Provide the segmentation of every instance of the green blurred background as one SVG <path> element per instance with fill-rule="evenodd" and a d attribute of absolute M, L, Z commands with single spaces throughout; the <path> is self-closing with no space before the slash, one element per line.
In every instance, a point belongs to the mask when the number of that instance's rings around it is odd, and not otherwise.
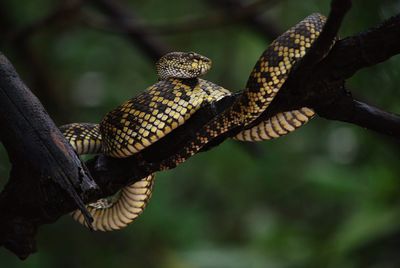
<path fill-rule="evenodd" d="M 55 223 L 41 228 L 38 237 L 39 251 L 23 262 L 4 249 L 0 249 L 0 267 L 168 267 L 172 268 L 313 267 L 372 267 L 377 268 L 400 267 L 400 189 L 399 142 L 352 125 L 316 118 L 306 126 L 286 137 L 248 147 L 229 140 L 213 150 L 196 156 L 174 170 L 158 174 L 152 200 L 143 215 L 125 230 L 108 233 L 92 233 L 65 216 Z M 88 2 L 64 18 L 60 15 L 44 23 L 26 37 L 23 30 L 55 11 L 64 2 L 52 0 L 1 0 L 0 5 L 0 49 L 11 60 L 26 83 L 43 102 L 50 114 L 59 125 L 71 122 L 98 122 L 107 111 L 156 82 L 154 61 L 118 30 L 110 26 L 105 15 Z M 127 11 L 136 13 L 138 21 L 128 21 L 150 26 L 157 41 L 177 51 L 196 51 L 211 58 L 215 64 L 206 78 L 235 91 L 243 88 L 252 67 L 272 39 L 245 21 L 248 17 L 238 20 L 224 14 L 225 10 L 211 1 L 164 0 L 119 0 Z M 400 56 L 379 65 L 361 71 L 347 82 L 356 97 L 400 115 Z M 279 33 L 313 12 L 329 13 L 329 0 L 282 0 L 266 2 L 256 7 L 257 15 L 273 24 Z M 400 12 L 400 0 L 355 0 L 340 33 L 342 37 L 365 30 Z M 0 178 L 3 185 L 8 177 L 9 165 L 5 150 L 0 146 Z M 192 22 L 200 19 L 210 24 L 202 29 L 190 29 Z M 179 30 L 182 24 L 190 30 Z M 255 4 L 245 0 L 244 5 Z"/>

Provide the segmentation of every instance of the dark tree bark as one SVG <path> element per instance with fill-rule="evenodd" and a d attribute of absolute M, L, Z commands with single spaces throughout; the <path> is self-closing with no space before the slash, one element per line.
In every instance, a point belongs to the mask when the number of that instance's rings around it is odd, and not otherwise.
<path fill-rule="evenodd" d="M 12 165 L 9 181 L 0 197 L 0 244 L 12 251 L 21 258 L 25 258 L 35 250 L 34 236 L 38 225 L 56 220 L 53 212 L 58 210 L 66 204 L 81 208 L 89 221 L 91 217 L 86 210 L 82 198 L 97 188 L 86 169 L 61 133 L 52 121 L 38 100 L 21 81 L 11 64 L 1 53 L 0 55 L 0 139 L 7 151 Z"/>
<path fill-rule="evenodd" d="M 124 186 L 139 180 L 150 173 L 159 171 L 156 164 L 173 155 L 176 151 L 210 120 L 234 102 L 240 93 L 225 98 L 201 109 L 182 126 L 148 148 L 129 158 L 117 159 L 100 155 L 86 163 L 93 180 L 85 172 L 85 168 L 64 139 L 38 101 L 24 85 L 9 62 L 2 56 L 0 60 L 0 137 L 8 152 L 13 166 L 8 184 L 0 196 L 0 244 L 11 250 L 21 258 L 25 258 L 34 251 L 34 237 L 38 226 L 57 220 L 60 216 L 82 206 L 82 201 L 86 203 L 113 194 Z M 264 120 L 277 113 L 306 106 L 315 109 L 320 116 L 330 120 L 343 121 L 400 139 L 400 118 L 396 116 L 355 100 L 345 86 L 345 80 L 361 69 L 384 61 L 400 52 L 400 15 L 393 17 L 377 27 L 356 35 L 337 41 L 327 56 L 322 59 L 321 55 L 325 55 L 330 41 L 339 27 L 342 19 L 349 7 L 351 0 L 334 0 L 329 23 L 317 44 L 312 48 L 308 57 L 297 66 L 282 89 L 269 108 L 258 120 Z M 235 133 L 227 133 L 211 143 L 204 150 L 210 149 Z M 150 52 L 155 57 L 158 52 Z"/>

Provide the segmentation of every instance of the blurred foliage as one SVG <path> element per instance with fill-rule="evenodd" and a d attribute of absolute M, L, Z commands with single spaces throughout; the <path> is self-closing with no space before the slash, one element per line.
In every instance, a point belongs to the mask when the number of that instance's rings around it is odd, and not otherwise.
<path fill-rule="evenodd" d="M 372 267 L 377 268 L 400 267 L 400 189 L 399 144 L 391 139 L 347 124 L 317 118 L 293 134 L 275 141 L 256 144 L 257 155 L 252 154 L 237 142 L 228 141 L 211 151 L 194 157 L 174 170 L 158 174 L 153 197 L 144 214 L 133 224 L 124 230 L 110 233 L 91 233 L 66 216 L 54 224 L 41 228 L 38 239 L 39 252 L 22 263 L 5 250 L 0 249 L 0 267 L 169 267 L 173 268 L 266 267 L 304 268 L 313 267 Z M 121 35 L 98 30 L 81 24 L 77 22 L 46 27 L 25 42 L 38 59 L 51 87 L 51 101 L 44 104 L 59 125 L 69 122 L 98 122 L 107 111 L 156 82 L 154 63 Z M 235 91 L 242 89 L 253 65 L 271 40 L 244 24 L 233 23 L 219 27 L 180 34 L 160 35 L 160 39 L 178 51 L 196 51 L 213 59 L 214 66 L 206 78 Z M 400 113 L 400 57 L 396 57 L 380 65 L 360 71 L 348 83 L 354 94 L 361 99 L 396 113 Z M 124 0 L 125 4 L 139 15 L 142 22 L 154 25 L 183 22 L 191 17 L 206 17 L 215 7 L 203 1 L 170 0 Z M 395 0 L 356 0 L 341 30 L 341 37 L 367 29 L 400 11 L 400 2 Z M 295 24 L 310 13 L 317 12 L 327 14 L 330 1 L 304 0 L 283 0 L 269 6 L 262 14 L 272 20 L 283 30 Z M 1 6 L 13 30 L 21 29 L 43 17 L 54 9 L 56 0 L 4 0 Z M 0 41 L 0 49 L 8 56 L 30 88 L 40 96 L 42 88 L 35 88 L 32 66 L 27 64 L 14 44 Z M 4 149 L 0 148 L 0 176 L 3 184 L 8 176 L 9 166 Z M 92 13 L 97 12 L 89 5 L 83 8 Z"/>

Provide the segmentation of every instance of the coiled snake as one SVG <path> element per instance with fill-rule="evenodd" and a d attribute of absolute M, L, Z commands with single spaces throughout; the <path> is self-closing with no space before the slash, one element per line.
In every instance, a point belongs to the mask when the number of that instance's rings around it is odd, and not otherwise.
<path fill-rule="evenodd" d="M 173 52 L 162 57 L 157 64 L 159 81 L 140 94 L 107 113 L 100 124 L 80 123 L 69 124 L 60 128 L 78 154 L 100 153 L 119 158 L 131 156 L 149 146 L 183 124 L 200 108 L 232 94 L 230 91 L 208 81 L 198 78 L 210 69 L 211 61 L 205 57 L 194 53 Z M 312 14 L 279 37 L 266 49 L 259 59 L 250 75 L 245 89 L 233 105 L 206 124 L 185 147 L 176 154 L 160 163 L 160 169 L 172 168 L 186 160 L 215 138 L 228 131 L 240 127 L 241 131 L 232 138 L 243 141 L 261 141 L 280 137 L 293 131 L 307 122 L 314 114 L 313 110 L 305 107 L 296 110 L 279 113 L 254 126 L 250 126 L 268 107 L 287 79 L 292 68 L 305 55 L 319 35 L 325 22 L 325 17 L 319 14 Z M 141 214 L 150 198 L 154 181 L 154 173 L 123 189 L 113 197 L 101 199 L 94 203 L 87 205 L 94 218 L 93 230 L 109 231 L 123 228 Z M 82 224 L 86 224 L 80 211 L 74 211 L 73 218 Z"/>
<path fill-rule="evenodd" d="M 215 138 L 233 129 L 240 127 L 245 128 L 255 120 L 266 110 L 286 81 L 294 65 L 300 61 L 306 54 L 321 32 L 326 20 L 324 16 L 316 13 L 309 16 L 277 38 L 263 53 L 257 62 L 250 75 L 245 89 L 233 105 L 217 116 L 204 126 L 189 143 L 182 148 L 179 152 L 157 164 L 161 170 L 164 170 L 172 168 L 183 162 L 193 155 Z M 238 133 L 234 138 L 245 141 L 253 141 L 262 140 L 277 136 L 283 135 L 302 125 L 290 120 L 294 117 L 304 124 L 308 119 L 314 115 L 314 110 L 305 107 L 299 110 L 283 112 L 256 126 Z"/>

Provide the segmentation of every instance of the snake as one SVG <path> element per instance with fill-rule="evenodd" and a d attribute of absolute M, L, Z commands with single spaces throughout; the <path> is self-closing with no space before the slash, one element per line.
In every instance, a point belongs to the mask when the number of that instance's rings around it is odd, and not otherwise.
<path fill-rule="evenodd" d="M 304 57 L 318 38 L 326 22 L 326 17 L 318 13 L 313 13 L 275 39 L 260 56 L 250 75 L 245 88 L 239 97 L 232 105 L 209 121 L 177 152 L 158 163 L 152 163 L 152 167 L 161 170 L 171 169 L 182 163 L 195 154 L 212 141 L 223 134 L 236 129 L 244 129 L 233 138 L 244 141 L 260 141 L 278 137 L 291 132 L 308 121 L 315 113 L 313 109 L 307 107 L 303 107 L 297 110 L 283 112 L 254 126 L 250 123 L 255 122 L 267 109 L 287 80 L 292 70 Z"/>
<path fill-rule="evenodd" d="M 141 93 L 125 102 L 106 114 L 99 124 L 89 123 L 73 123 L 60 127 L 64 135 L 79 155 L 102 153 L 111 157 L 122 158 L 134 155 L 155 143 L 182 125 L 200 109 L 205 106 L 232 95 L 231 91 L 199 77 L 208 72 L 212 63 L 209 58 L 193 52 L 171 52 L 162 57 L 156 64 L 159 81 L 149 87 Z M 245 89 L 233 104 L 206 124 L 192 139 L 175 154 L 159 163 L 160 170 L 173 168 L 193 155 L 215 138 L 233 129 L 241 129 L 231 138 L 242 141 L 263 141 L 278 138 L 292 132 L 307 123 L 316 113 L 308 107 L 282 112 L 254 124 L 276 96 L 289 76 L 291 70 L 306 54 L 321 32 L 326 19 L 323 15 L 315 13 L 309 16 L 287 31 L 270 44 L 258 60 L 250 75 Z M 105 231 L 117 230 L 125 227 L 137 218 L 144 210 L 151 196 L 154 183 L 154 173 L 124 188 L 113 196 L 101 199 L 86 206 L 94 219 L 92 226 L 94 230 Z M 87 226 L 81 212 L 77 210 L 72 213 L 73 218 L 80 223 Z"/>
<path fill-rule="evenodd" d="M 209 81 L 198 78 L 211 68 L 212 61 L 206 57 L 193 52 L 171 52 L 160 58 L 156 65 L 157 72 L 159 81 L 138 95 L 128 100 L 105 115 L 99 124 L 93 123 L 74 123 L 61 126 L 60 129 L 78 155 L 91 154 L 104 154 L 108 156 L 119 158 L 128 157 L 139 152 L 157 141 L 184 123 L 199 109 L 208 103 L 218 100 L 232 93 L 228 90 Z M 114 195 L 109 197 L 100 199 L 92 203 L 86 205 L 93 218 L 92 227 L 94 231 L 111 231 L 123 228 L 137 218 L 144 210 L 151 196 L 154 183 L 154 173 L 132 184 L 125 187 Z M 73 218 L 80 223 L 88 227 L 81 212 L 77 210 L 72 213 Z"/>

